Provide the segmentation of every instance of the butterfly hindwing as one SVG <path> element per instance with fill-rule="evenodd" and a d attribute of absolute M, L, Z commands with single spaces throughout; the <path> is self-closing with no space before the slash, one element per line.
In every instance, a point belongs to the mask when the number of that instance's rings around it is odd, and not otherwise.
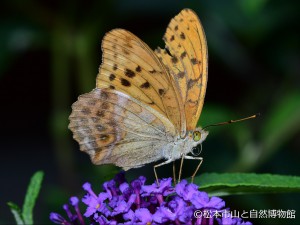
<path fill-rule="evenodd" d="M 159 151 L 165 145 L 170 142 L 174 141 L 176 130 L 173 124 L 165 117 L 150 107 L 116 90 L 95 89 L 91 92 L 80 96 L 77 102 L 73 103 L 69 128 L 72 130 L 74 139 L 78 141 L 80 145 L 80 149 L 88 153 L 95 164 L 108 164 L 112 163 L 125 169 L 135 168 L 154 161 L 161 159 L 162 155 Z"/>

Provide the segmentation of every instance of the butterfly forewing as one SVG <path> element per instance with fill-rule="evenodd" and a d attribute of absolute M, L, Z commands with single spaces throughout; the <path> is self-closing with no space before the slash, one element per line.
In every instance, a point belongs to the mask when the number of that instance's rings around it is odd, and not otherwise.
<path fill-rule="evenodd" d="M 125 170 L 138 167 L 150 162 L 156 161 L 162 158 L 160 151 L 161 147 L 174 140 L 176 130 L 173 124 L 165 117 L 150 107 L 122 93 L 115 90 L 107 90 L 95 89 L 91 92 L 80 96 L 77 102 L 73 103 L 69 127 L 72 131 L 74 135 L 74 139 L 78 141 L 82 150 L 88 153 L 95 164 L 107 164 L 112 163 L 124 168 Z"/>
<path fill-rule="evenodd" d="M 172 19 L 168 27 L 164 36 L 164 40 L 167 48 L 171 55 L 164 49 L 157 48 L 156 53 L 158 56 L 168 69 L 169 73 L 173 76 L 177 83 L 181 93 L 185 109 L 185 114 L 187 122 L 187 130 L 194 130 L 197 124 L 203 106 L 207 83 L 208 65 L 208 58 L 206 38 L 201 24 L 196 14 L 191 9 L 185 9 Z"/>
<path fill-rule="evenodd" d="M 97 79 L 97 88 L 108 88 L 118 90 L 146 104 L 168 118 L 174 124 L 177 129 L 178 133 L 185 132 L 185 119 L 183 106 L 179 90 L 174 86 L 174 82 L 166 70 L 164 65 L 160 61 L 151 49 L 137 37 L 128 31 L 120 29 L 115 29 L 106 34 L 102 42 L 103 60 Z"/>

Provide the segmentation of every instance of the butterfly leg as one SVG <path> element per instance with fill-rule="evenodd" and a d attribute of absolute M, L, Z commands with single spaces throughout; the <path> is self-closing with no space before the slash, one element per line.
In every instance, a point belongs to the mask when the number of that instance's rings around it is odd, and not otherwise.
<path fill-rule="evenodd" d="M 203 161 L 203 158 L 201 157 L 197 157 L 187 156 L 187 155 L 183 157 L 186 159 L 199 160 L 199 163 L 195 171 L 191 177 L 191 182 L 193 183 L 194 178 L 196 175 Z"/>
<path fill-rule="evenodd" d="M 168 163 L 172 162 L 172 159 L 168 159 L 168 160 L 159 164 L 155 165 L 154 166 L 154 172 L 158 186 L 159 186 L 158 176 L 157 175 L 156 168 L 161 166 L 164 165 L 168 164 Z"/>
<path fill-rule="evenodd" d="M 182 171 L 183 163 L 185 156 L 186 155 L 182 155 L 181 160 L 179 173 L 178 182 L 179 184 L 181 177 Z"/>

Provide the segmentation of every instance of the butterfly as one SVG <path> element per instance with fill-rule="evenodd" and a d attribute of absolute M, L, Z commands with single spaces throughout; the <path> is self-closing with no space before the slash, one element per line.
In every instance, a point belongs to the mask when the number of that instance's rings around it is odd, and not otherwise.
<path fill-rule="evenodd" d="M 188 159 L 199 160 L 199 164 L 192 178 L 194 177 L 204 158 L 187 155 L 193 153 L 193 149 L 206 139 L 208 132 L 196 126 L 202 110 L 207 85 L 208 73 L 208 58 L 207 45 L 204 30 L 196 13 L 190 9 L 184 9 L 170 21 L 163 39 L 166 45 L 164 49 L 159 47 L 154 51 L 135 35 L 125 29 L 115 29 L 105 34 L 102 43 L 102 61 L 96 81 L 96 88 L 90 92 L 79 96 L 78 101 L 72 105 L 69 128 L 73 133 L 73 137 L 80 145 L 80 150 L 89 154 L 94 164 L 114 164 L 126 170 L 137 168 L 149 163 L 163 159 L 166 161 L 154 166 L 155 175 L 157 180 L 156 168 L 179 159 Z"/>

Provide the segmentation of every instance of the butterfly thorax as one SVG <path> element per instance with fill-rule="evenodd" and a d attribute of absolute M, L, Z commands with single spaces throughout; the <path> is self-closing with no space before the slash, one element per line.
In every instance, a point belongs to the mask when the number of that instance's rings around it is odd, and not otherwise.
<path fill-rule="evenodd" d="M 178 159 L 182 157 L 182 155 L 185 155 L 189 153 L 193 150 L 193 148 L 202 143 L 206 138 L 208 134 L 208 131 L 202 130 L 201 128 L 197 128 L 193 131 L 188 131 L 186 136 L 184 137 L 186 138 L 182 138 L 179 136 L 172 142 L 163 147 L 163 155 L 165 159 L 172 159 L 172 161 Z"/>

